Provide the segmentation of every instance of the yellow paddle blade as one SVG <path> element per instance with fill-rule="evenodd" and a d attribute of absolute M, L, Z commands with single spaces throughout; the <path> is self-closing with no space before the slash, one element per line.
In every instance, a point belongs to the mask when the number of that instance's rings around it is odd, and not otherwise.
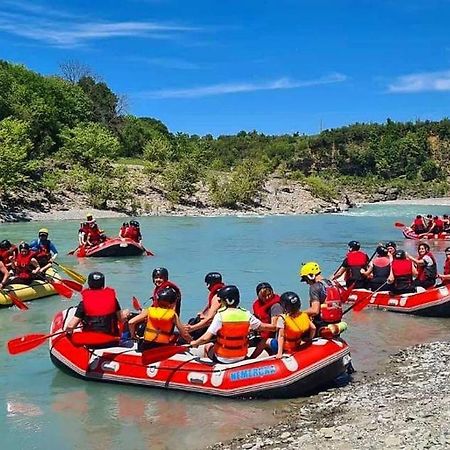
<path fill-rule="evenodd" d="M 57 266 L 61 268 L 64 272 L 74 280 L 81 284 L 83 284 L 86 282 L 87 278 L 83 275 L 70 268 L 59 263 L 54 262 Z"/>

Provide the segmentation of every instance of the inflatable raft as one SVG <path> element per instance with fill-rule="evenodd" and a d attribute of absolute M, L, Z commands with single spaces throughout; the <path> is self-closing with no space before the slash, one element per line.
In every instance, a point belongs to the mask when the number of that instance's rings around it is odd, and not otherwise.
<path fill-rule="evenodd" d="M 450 317 L 450 284 L 449 287 L 445 286 L 432 288 L 427 290 L 420 288 L 422 292 L 411 293 L 399 295 L 394 295 L 387 291 L 382 291 L 371 294 L 371 291 L 364 289 L 354 289 L 347 300 L 350 302 L 367 299 L 369 295 L 370 299 L 368 306 L 384 310 L 409 314 L 433 317 Z"/>
<path fill-rule="evenodd" d="M 108 238 L 107 240 L 95 246 L 86 248 L 84 247 L 79 247 L 71 253 L 78 257 L 112 257 L 133 256 L 137 256 L 145 254 L 149 254 L 142 245 L 128 238 Z"/>
<path fill-rule="evenodd" d="M 232 364 L 220 364 L 194 355 L 188 352 L 175 355 L 168 359 L 147 365 L 142 364 L 142 355 L 135 348 L 113 347 L 98 349 L 88 349 L 84 347 L 76 347 L 66 335 L 62 334 L 49 339 L 49 344 L 51 360 L 57 367 L 70 374 L 88 380 L 92 380 L 132 384 L 143 386 L 178 390 L 227 397 L 252 397 L 285 398 L 302 396 L 329 385 L 338 377 L 346 374 L 350 367 L 351 359 L 348 345 L 341 339 L 316 339 L 303 349 L 291 355 L 285 355 L 280 359 L 266 355 L 253 360 L 247 360 Z M 74 312 L 74 307 L 56 314 L 51 326 L 51 333 L 62 331 Z"/>
<path fill-rule="evenodd" d="M 0 307 L 8 307 L 12 306 L 11 300 L 7 294 L 9 291 L 13 291 L 17 296 L 18 298 L 24 302 L 35 300 L 57 294 L 52 285 L 46 281 L 34 280 L 30 285 L 18 284 L 13 284 L 9 285 L 0 291 Z M 49 268 L 46 273 L 49 275 L 58 279 L 59 275 L 51 268 Z"/>
<path fill-rule="evenodd" d="M 429 233 L 421 237 L 417 234 L 409 227 L 402 228 L 402 232 L 405 238 L 410 239 L 417 240 L 421 239 L 432 240 L 450 240 L 450 233 L 443 232 L 438 234 Z"/>

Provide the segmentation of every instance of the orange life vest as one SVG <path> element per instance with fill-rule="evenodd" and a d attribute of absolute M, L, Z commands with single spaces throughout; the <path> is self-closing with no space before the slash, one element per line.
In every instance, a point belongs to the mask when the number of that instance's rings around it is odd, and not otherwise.
<path fill-rule="evenodd" d="M 174 310 L 160 307 L 155 307 L 151 306 L 148 310 L 148 314 L 146 327 L 144 335 L 144 341 L 162 344 L 168 344 L 173 341 L 176 316 Z"/>
<path fill-rule="evenodd" d="M 244 309 L 238 308 L 225 308 L 227 309 L 217 311 L 221 319 L 222 325 L 221 329 L 218 331 L 217 338 L 214 348 L 214 352 L 217 357 L 242 359 L 247 356 L 248 344 L 248 334 L 250 327 L 250 313 Z"/>
<path fill-rule="evenodd" d="M 309 331 L 310 327 L 310 321 L 309 317 L 306 313 L 302 312 L 295 317 L 293 317 L 287 314 L 284 314 L 280 316 L 285 322 L 283 351 L 290 353 L 296 351 L 300 345 L 303 337 L 305 333 Z"/>
<path fill-rule="evenodd" d="M 26 255 L 18 254 L 15 260 L 15 271 L 17 276 L 25 280 L 28 280 L 32 278 L 32 272 L 34 268 L 31 264 L 31 260 L 33 259 L 33 255 L 31 252 Z"/>

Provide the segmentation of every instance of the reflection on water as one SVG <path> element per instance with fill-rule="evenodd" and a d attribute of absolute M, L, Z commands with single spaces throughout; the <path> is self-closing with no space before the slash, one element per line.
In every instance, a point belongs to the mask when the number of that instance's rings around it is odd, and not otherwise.
<path fill-rule="evenodd" d="M 116 289 L 122 307 L 130 307 L 131 296 L 135 295 L 144 303 L 151 293 L 150 273 L 155 266 L 167 266 L 172 280 L 181 286 L 183 297 L 182 314 L 184 321 L 203 308 L 207 294 L 203 281 L 206 272 L 221 271 L 226 282 L 236 284 L 241 288 L 242 305 L 249 307 L 255 295 L 255 286 L 262 281 L 269 281 L 279 293 L 292 289 L 307 299 L 307 287 L 299 283 L 297 272 L 301 261 L 318 260 L 325 275 L 332 274 L 343 258 L 348 240 L 360 240 L 367 252 L 371 254 L 379 241 L 393 240 L 411 253 L 415 252 L 416 242 L 403 240 L 400 231 L 392 226 L 394 221 L 408 222 L 417 212 L 413 207 L 370 206 L 352 211 L 353 216 L 340 215 L 254 218 L 204 218 L 150 217 L 140 219 L 146 246 L 155 252 L 155 257 L 116 259 L 77 259 L 62 255 L 74 246 L 78 227 L 78 221 L 30 223 L 0 225 L 4 237 L 16 242 L 27 237 L 34 237 L 40 226 L 47 226 L 59 250 L 61 263 L 72 266 L 83 274 L 97 269 L 105 272 L 108 282 Z M 12 358 L 4 352 L 0 352 L 0 375 L 5 382 L 0 384 L 0 395 L 2 448 L 52 449 L 65 450 L 77 448 L 101 449 L 110 448 L 156 449 L 195 449 L 233 436 L 274 420 L 273 409 L 285 409 L 289 402 L 275 401 L 230 400 L 170 391 L 83 381 L 66 375 L 54 368 L 49 359 L 47 349 L 44 345 L 37 350 Z M 355 368 L 360 372 L 374 372 L 385 362 L 388 355 L 405 346 L 428 341 L 448 339 L 449 320 L 416 317 L 367 309 L 359 313 L 350 313 L 345 317 L 350 326 L 345 336 L 351 347 Z M 7 340 L 16 336 L 34 332 L 47 333 L 50 321 L 55 312 L 80 300 L 76 295 L 70 303 L 56 296 L 36 301 L 25 314 L 12 309 L 0 310 L 0 344 L 3 348 Z M 113 235 L 122 223 L 122 219 L 101 219 L 100 224 Z M 441 266 L 446 243 L 431 241 L 431 245 Z M 442 208 L 430 207 L 430 213 L 443 213 Z"/>

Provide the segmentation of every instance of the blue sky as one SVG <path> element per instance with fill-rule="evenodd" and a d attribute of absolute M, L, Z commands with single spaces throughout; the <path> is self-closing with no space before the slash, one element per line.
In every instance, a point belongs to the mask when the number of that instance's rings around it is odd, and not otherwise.
<path fill-rule="evenodd" d="M 43 74 L 58 74 L 60 63 L 73 59 L 89 66 L 111 86 L 114 91 L 127 96 L 129 113 L 161 119 L 173 131 L 201 134 L 233 134 L 243 130 L 277 134 L 297 132 L 311 134 L 320 130 L 357 122 L 384 122 L 388 116 L 394 120 L 439 119 L 449 116 L 450 84 L 450 0 L 239 0 L 190 0 L 70 0 L 0 0 L 0 58 L 23 64 Z"/>

